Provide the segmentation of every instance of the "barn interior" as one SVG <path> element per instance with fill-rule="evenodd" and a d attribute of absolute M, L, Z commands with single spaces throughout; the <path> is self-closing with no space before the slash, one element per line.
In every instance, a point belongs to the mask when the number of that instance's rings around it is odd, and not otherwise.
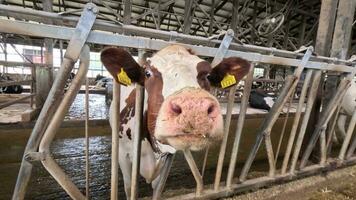
<path fill-rule="evenodd" d="M 95 4 L 94 11 L 96 18 L 91 30 L 112 35 L 126 36 L 131 40 L 114 41 L 109 38 L 94 38 L 97 42 L 88 42 L 90 49 L 90 60 L 87 74 L 89 105 L 87 117 L 84 104 L 86 99 L 86 85 L 82 84 L 59 129 L 51 149 L 53 156 L 83 194 L 89 192 L 91 199 L 108 199 L 111 191 L 110 179 L 112 138 L 110 125 L 108 121 L 110 104 L 113 99 L 113 87 L 112 78 L 100 61 L 100 51 L 107 46 L 121 44 L 137 59 L 140 59 L 140 49 L 131 46 L 142 46 L 145 54 L 151 56 L 162 46 L 161 41 L 214 48 L 216 52 L 230 29 L 233 31 L 232 41 L 228 49 L 241 52 L 246 52 L 253 58 L 254 54 L 272 57 L 270 63 L 255 61 L 252 80 L 252 91 L 260 91 L 276 102 L 288 82 L 288 77 L 297 71 L 294 63 L 289 67 L 281 67 L 288 62 L 278 58 L 302 60 L 310 46 L 315 47 L 309 60 L 322 63 L 321 68 L 313 67 L 322 71 L 322 92 L 316 95 L 317 106 L 312 109 L 307 131 L 312 133 L 314 129 L 313 125 L 317 124 L 320 107 L 326 107 L 338 90 L 340 79 L 346 77 L 346 72 L 351 73 L 355 58 L 351 55 L 356 54 L 355 11 L 356 2 L 344 0 L 181 0 L 25 0 L 0 0 L 0 178 L 0 199 L 10 199 L 13 195 L 25 149 L 54 81 L 60 72 L 61 65 L 65 59 L 66 50 L 70 46 L 67 30 L 76 28 L 79 20 L 89 3 Z M 235 173 L 241 173 L 260 132 L 257 126 L 262 126 L 271 113 L 272 105 L 267 108 L 252 107 L 251 100 L 245 111 L 243 107 L 246 79 L 244 84 L 234 87 L 234 94 L 229 88 L 214 91 L 223 109 L 225 120 L 231 119 L 225 157 L 221 163 L 219 156 L 220 145 L 212 147 L 208 156 L 203 152 L 194 153 L 195 160 L 204 175 L 204 184 L 216 186 L 216 166 L 219 161 L 222 167 L 221 182 L 229 181 L 229 162 L 234 151 L 235 132 L 239 129 L 241 109 L 245 120 Z M 304 70 L 292 95 L 284 102 L 271 130 L 270 140 L 275 151 L 275 165 L 281 168 L 284 155 L 288 148 L 288 140 L 297 114 L 304 116 L 308 101 L 304 98 L 301 110 L 299 104 L 302 94 L 302 88 L 307 75 Z M 38 161 L 34 161 L 31 176 L 28 181 L 25 199 L 72 199 Z M 179 153 L 175 158 L 166 186 L 164 198 L 178 199 L 180 194 L 191 194 L 195 192 L 196 180 L 193 176 L 183 154 Z M 277 180 L 262 179 L 269 175 L 268 150 L 260 149 L 255 156 L 254 163 L 246 179 L 262 178 L 261 182 L 268 185 Z M 138 197 L 149 198 L 152 194 L 151 187 L 139 176 Z M 64 92 L 68 90 L 74 78 L 79 72 L 79 61 L 67 78 Z M 215 198 L 230 196 L 245 190 L 239 187 L 231 191 L 222 189 Z M 119 199 L 125 196 L 123 181 L 120 174 L 119 178 L 118 193 Z M 86 156 L 90 160 L 90 184 L 86 185 Z M 90 152 L 85 154 L 85 129 L 88 127 Z M 334 147 L 340 149 L 343 139 L 336 139 Z M 356 162 L 350 158 L 344 165 L 351 165 Z M 329 147 L 328 156 L 336 158 L 333 152 Z M 201 55 L 211 62 L 214 56 Z M 333 117 L 329 123 L 334 125 L 337 117 Z M 24 25 L 22 30 L 11 27 Z M 332 110 L 336 116 L 340 110 Z M 247 189 L 255 184 L 247 183 Z M 319 168 L 313 171 L 314 173 L 321 172 Z M 149 38 L 148 42 L 140 38 Z M 258 94 L 253 97 L 261 98 Z M 198 55 L 202 54 L 198 48 Z"/>

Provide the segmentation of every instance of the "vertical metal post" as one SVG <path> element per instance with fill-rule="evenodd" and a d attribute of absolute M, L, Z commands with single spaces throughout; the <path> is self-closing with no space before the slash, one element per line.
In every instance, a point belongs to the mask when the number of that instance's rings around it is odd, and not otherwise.
<path fill-rule="evenodd" d="M 237 123 L 237 127 L 236 129 L 234 142 L 231 155 L 227 178 L 227 188 L 231 188 L 233 178 L 237 160 L 237 156 L 239 148 L 240 140 L 244 123 L 245 119 L 245 117 L 248 105 L 248 102 L 252 86 L 254 70 L 254 65 L 256 64 L 252 64 L 250 71 L 245 81 L 244 88 L 243 96 L 241 100 L 240 110 L 239 117 Z"/>
<path fill-rule="evenodd" d="M 193 15 L 193 10 L 194 0 L 186 0 L 185 3 L 184 14 L 184 18 L 183 33 L 185 34 L 189 34 L 191 27 Z"/>
<path fill-rule="evenodd" d="M 215 177 L 214 185 L 214 189 L 216 192 L 219 188 L 224 159 L 226 151 L 227 141 L 230 128 L 230 126 L 232 114 L 233 107 L 235 98 L 235 94 L 238 86 L 236 85 L 235 85 L 231 87 L 230 86 L 228 98 L 227 111 L 225 121 L 224 131 L 224 135 L 223 139 L 221 143 L 220 150 L 219 154 L 217 167 Z"/>
<path fill-rule="evenodd" d="M 315 145 L 320 134 L 326 127 L 327 123 L 330 119 L 333 113 L 337 106 L 340 102 L 350 84 L 350 80 L 354 75 L 354 73 L 351 73 L 348 77 L 348 78 L 341 81 L 337 90 L 333 97 L 329 102 L 325 109 L 323 111 L 320 119 L 319 120 L 315 130 L 302 157 L 300 165 L 301 168 L 305 166 L 308 159 Z"/>
<path fill-rule="evenodd" d="M 353 113 L 352 117 L 347 130 L 346 136 L 343 143 L 338 157 L 340 160 L 340 161 L 344 160 L 346 151 L 351 139 L 356 122 L 356 108 Z"/>
<path fill-rule="evenodd" d="M 281 173 L 284 174 L 286 173 L 287 168 L 291 152 L 294 142 L 301 115 L 307 91 L 313 70 L 308 69 L 306 75 L 302 89 L 300 98 L 298 104 L 297 109 L 295 114 L 292 128 L 290 134 L 288 142 L 286 151 L 284 156 Z"/>
<path fill-rule="evenodd" d="M 118 174 L 119 166 L 118 162 L 119 150 L 119 137 L 120 115 L 120 84 L 115 81 L 113 81 L 113 99 L 112 104 L 113 114 L 113 118 L 111 126 L 112 128 L 112 142 L 111 163 L 111 200 L 117 200 L 118 198 Z"/>
<path fill-rule="evenodd" d="M 137 199 L 138 194 L 138 178 L 140 167 L 141 144 L 141 139 L 140 137 L 142 129 L 143 110 L 144 100 L 144 87 L 138 84 L 136 86 L 135 115 L 135 126 L 133 132 L 134 133 L 133 138 L 132 166 L 131 183 L 131 200 L 133 200 Z M 138 52 L 139 62 L 142 63 L 144 62 L 144 55 L 145 51 L 141 49 Z"/>
<path fill-rule="evenodd" d="M 321 72 L 319 69 L 318 71 L 314 71 L 312 85 L 311 85 L 307 101 L 306 107 L 304 112 L 304 116 L 302 122 L 299 132 L 297 140 L 295 145 L 293 154 L 291 162 L 290 172 L 292 175 L 295 171 L 297 162 L 301 148 L 304 137 L 308 123 L 309 119 L 314 103 L 317 93 L 320 80 L 321 76 Z"/>
<path fill-rule="evenodd" d="M 89 147 L 90 143 L 89 134 L 89 80 L 86 74 L 85 85 L 85 150 L 86 168 L 86 199 L 90 199 L 90 195 L 89 191 L 90 183 L 89 185 L 90 177 L 89 179 L 90 171 L 89 173 L 90 168 L 89 157 Z"/>
<path fill-rule="evenodd" d="M 229 89 L 229 95 L 228 100 L 227 111 L 225 120 L 224 135 L 221 143 L 218 161 L 214 184 L 214 188 L 216 191 L 219 187 L 223 165 L 226 150 L 227 142 L 229 131 L 231 121 L 232 111 L 234 103 L 235 95 L 237 87 L 237 83 Z M 229 29 L 225 35 L 214 58 L 212 62 L 212 66 L 214 67 L 219 63 L 220 63 L 226 54 L 231 43 L 234 33 L 232 29 Z"/>
<path fill-rule="evenodd" d="M 200 196 L 202 194 L 203 188 L 203 182 L 201 174 L 200 174 L 198 169 L 196 165 L 193 157 L 190 151 L 188 150 L 184 150 L 184 154 L 185 158 L 186 159 L 194 177 L 197 185 L 196 194 L 198 196 Z"/>
<path fill-rule="evenodd" d="M 266 149 L 270 168 L 269 172 L 270 176 L 273 176 L 275 172 L 274 159 L 273 151 L 270 139 L 270 134 L 271 130 L 286 102 L 296 86 L 300 76 L 310 57 L 313 50 L 310 46 L 301 61 L 298 67 L 295 71 L 293 76 L 288 77 L 284 86 L 278 98 L 272 108 L 269 112 L 264 121 L 257 136 L 256 141 L 246 161 L 241 173 L 240 177 L 240 181 L 244 181 L 246 179 L 248 171 L 249 171 L 253 161 L 262 142 L 263 138 L 265 138 L 266 145 Z"/>

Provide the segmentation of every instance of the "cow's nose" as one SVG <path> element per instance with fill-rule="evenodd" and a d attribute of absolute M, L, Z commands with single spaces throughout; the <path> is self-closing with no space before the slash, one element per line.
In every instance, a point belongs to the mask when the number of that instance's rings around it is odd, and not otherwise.
<path fill-rule="evenodd" d="M 210 98 L 204 97 L 200 97 L 202 98 L 183 98 L 185 99 L 179 98 L 171 100 L 170 104 L 169 105 L 169 110 L 175 115 L 179 115 L 183 113 L 188 114 L 192 112 L 200 112 L 201 114 L 205 114 L 209 116 L 210 117 L 215 117 L 219 114 L 217 102 Z"/>

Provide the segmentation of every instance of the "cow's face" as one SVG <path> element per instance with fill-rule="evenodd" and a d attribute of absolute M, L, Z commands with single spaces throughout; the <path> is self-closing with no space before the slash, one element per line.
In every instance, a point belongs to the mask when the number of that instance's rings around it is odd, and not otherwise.
<path fill-rule="evenodd" d="M 101 59 L 104 65 L 113 76 L 115 80 L 122 84 L 126 84 L 118 76 L 123 76 L 123 71 L 131 81 L 144 85 L 148 95 L 147 118 L 148 132 L 162 143 L 168 144 L 179 150 L 186 149 L 199 150 L 222 138 L 223 132 L 223 123 L 221 110 L 217 99 L 209 93 L 211 86 L 219 87 L 221 82 L 225 76 L 229 74 L 235 77 L 237 82 L 243 78 L 249 71 L 250 65 L 246 60 L 234 57 L 225 59 L 213 69 L 209 63 L 201 59 L 182 46 L 176 45 L 171 45 L 157 52 L 142 68 L 137 64 L 128 52 L 119 48 L 107 48 L 102 51 L 101 55 Z"/>

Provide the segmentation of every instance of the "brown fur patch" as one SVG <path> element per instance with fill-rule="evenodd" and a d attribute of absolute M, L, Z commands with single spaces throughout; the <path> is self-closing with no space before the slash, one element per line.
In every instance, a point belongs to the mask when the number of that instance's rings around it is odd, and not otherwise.
<path fill-rule="evenodd" d="M 145 87 L 148 94 L 148 98 L 147 103 L 148 103 L 147 112 L 147 125 L 150 135 L 153 135 L 154 133 L 156 123 L 156 119 L 159 111 L 163 102 L 164 98 L 162 94 L 163 86 L 163 82 L 162 75 L 155 67 L 151 66 L 147 66 L 144 70 L 148 70 L 153 73 L 150 77 L 146 78 L 145 83 Z"/>
<path fill-rule="evenodd" d="M 220 87 L 220 83 L 227 73 L 234 75 L 237 82 L 238 83 L 249 71 L 251 65 L 250 64 L 247 60 L 241 58 L 235 57 L 224 58 L 216 67 L 214 67 L 208 77 L 208 79 L 213 86 Z"/>
<path fill-rule="evenodd" d="M 136 82 L 142 85 L 143 85 L 143 81 L 144 77 L 143 70 L 137 63 L 129 53 L 125 50 L 121 48 L 111 47 L 106 47 L 101 53 L 101 61 L 103 64 L 118 83 L 117 73 L 118 74 L 121 70 L 122 67 L 124 70 L 132 81 L 132 82 Z"/>
<path fill-rule="evenodd" d="M 208 91 L 210 91 L 210 84 L 207 78 L 207 75 L 211 72 L 212 68 L 210 63 L 206 61 L 203 61 L 198 63 L 196 69 L 197 67 L 197 72 L 198 72 L 197 76 L 198 84 L 204 89 Z"/>

